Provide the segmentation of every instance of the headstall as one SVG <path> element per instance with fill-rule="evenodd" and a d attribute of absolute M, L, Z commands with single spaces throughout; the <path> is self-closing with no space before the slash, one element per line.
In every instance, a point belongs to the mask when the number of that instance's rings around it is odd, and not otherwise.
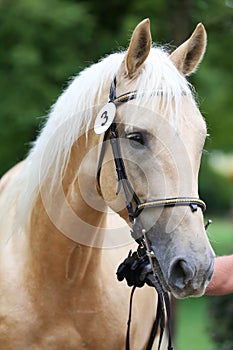
<path fill-rule="evenodd" d="M 128 178 L 122 155 L 119 136 L 115 117 L 113 122 L 105 132 L 99 159 L 97 177 L 97 183 L 101 192 L 100 179 L 101 171 L 106 148 L 106 143 L 109 138 L 112 149 L 116 171 L 118 184 L 116 194 L 120 192 L 122 186 L 125 194 L 126 204 L 130 221 L 133 225 L 135 223 L 135 219 L 139 216 L 143 209 L 158 207 L 187 206 L 189 206 L 194 213 L 199 206 L 204 212 L 206 208 L 206 204 L 201 199 L 193 197 L 181 197 L 158 199 L 146 202 L 141 202 L 141 201 L 135 192 Z M 111 85 L 109 97 L 109 103 L 113 103 L 117 106 L 137 98 L 137 91 L 129 92 L 116 97 L 116 77 L 114 77 Z"/>
<path fill-rule="evenodd" d="M 132 309 L 132 301 L 134 292 L 136 287 L 141 287 L 146 283 L 156 289 L 158 296 L 157 312 L 146 348 L 146 350 L 152 349 L 153 345 L 158 329 L 160 329 L 160 333 L 158 349 L 159 350 L 161 345 L 165 327 L 165 313 L 167 316 L 168 338 L 168 344 L 167 349 L 172 350 L 170 319 L 170 301 L 168 293 L 164 288 L 157 275 L 153 260 L 156 260 L 153 252 L 150 248 L 149 242 L 147 238 L 146 230 L 142 228 L 140 237 L 132 230 L 131 234 L 139 245 L 137 251 L 133 253 L 130 251 L 129 255 L 119 267 L 117 271 L 118 280 L 121 281 L 125 278 L 129 286 L 133 286 L 131 294 L 129 316 L 127 329 L 125 349 L 130 350 L 130 329 Z M 97 176 L 97 184 L 101 193 L 100 176 L 105 153 L 107 140 L 110 140 L 117 176 L 117 189 L 116 194 L 119 194 L 122 187 L 125 195 L 126 205 L 130 222 L 134 225 L 137 218 L 144 209 L 151 208 L 181 206 L 189 206 L 194 213 L 200 207 L 204 212 L 207 206 L 201 199 L 193 197 L 181 197 L 158 199 L 146 202 L 141 202 L 134 190 L 128 178 L 121 150 L 119 134 L 117 127 L 115 115 L 111 124 L 104 134 L 102 146 L 99 158 Z M 137 91 L 129 92 L 116 97 L 116 77 L 114 77 L 110 88 L 109 99 L 109 103 L 114 103 L 116 107 L 131 100 L 136 99 L 138 95 Z M 152 96 L 162 94 L 162 91 L 151 93 Z"/>

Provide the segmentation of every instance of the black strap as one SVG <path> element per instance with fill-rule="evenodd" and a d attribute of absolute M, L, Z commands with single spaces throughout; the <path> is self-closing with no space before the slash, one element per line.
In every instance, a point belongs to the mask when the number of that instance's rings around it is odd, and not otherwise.
<path fill-rule="evenodd" d="M 134 293 L 136 289 L 136 285 L 135 287 L 134 285 L 131 291 L 130 300 L 129 311 L 129 315 L 127 323 L 127 328 L 126 341 L 125 348 L 126 350 L 130 350 L 130 330 L 132 314 L 132 306 Z"/>
<path fill-rule="evenodd" d="M 115 122 L 113 122 L 110 128 L 110 140 L 114 157 L 115 165 L 118 179 L 117 192 L 116 190 L 117 195 L 120 191 L 122 185 L 125 194 L 126 204 L 126 208 L 127 208 L 130 221 L 133 223 L 135 218 L 135 211 L 138 206 L 141 203 L 138 197 L 134 191 L 130 182 L 128 179 L 124 163 L 122 156 L 117 127 Z M 133 204 L 133 200 L 135 204 L 135 209 L 134 211 Z"/>
<path fill-rule="evenodd" d="M 109 98 L 109 102 L 114 102 L 114 101 L 116 98 L 116 83 L 117 85 L 116 79 L 116 75 L 115 75 L 112 81 L 110 88 Z"/>
<path fill-rule="evenodd" d="M 167 316 L 168 337 L 168 350 L 173 350 L 172 341 L 171 323 L 171 316 L 170 301 L 169 296 L 166 290 L 164 293 L 164 300 L 166 308 Z"/>
<path fill-rule="evenodd" d="M 149 285 L 154 287 L 157 293 L 158 297 L 156 316 L 153 324 L 148 342 L 145 350 L 151 350 L 153 346 L 155 338 L 157 334 L 159 327 L 160 329 L 160 333 L 159 337 L 158 350 L 160 350 L 164 333 L 165 327 L 165 312 L 167 316 L 168 339 L 168 343 L 167 350 L 173 350 L 171 338 L 171 327 L 170 323 L 171 321 L 170 306 L 170 302 L 168 292 L 164 291 L 157 277 L 151 274 L 147 275 L 147 282 Z M 133 298 L 136 287 L 137 286 L 133 286 L 130 297 L 129 316 L 128 315 L 127 330 L 126 337 L 125 350 L 130 350 L 130 330 L 132 314 L 132 310 Z"/>
<path fill-rule="evenodd" d="M 97 182 L 100 192 L 101 192 L 100 180 L 100 176 L 103 162 L 106 149 L 106 142 L 108 137 L 109 131 L 110 130 L 107 130 L 104 135 L 104 136 L 103 140 L 100 154 L 98 164 L 97 173 L 97 177 L 96 175 Z"/>
<path fill-rule="evenodd" d="M 171 322 L 170 301 L 169 296 L 167 292 L 163 288 L 157 276 L 148 273 L 147 280 L 149 280 L 150 285 L 153 285 L 158 295 L 158 300 L 156 317 L 153 325 L 152 328 L 150 336 L 146 350 L 148 350 L 152 349 L 153 343 L 158 330 L 158 326 L 160 325 L 160 336 L 159 341 L 158 350 L 160 349 L 164 332 L 165 328 L 165 313 L 166 311 L 167 319 L 167 324 L 166 324 L 168 331 L 168 343 L 167 350 L 173 350 L 172 342 L 171 337 Z"/>
<path fill-rule="evenodd" d="M 163 291 L 160 284 L 153 275 L 148 275 L 146 279 L 150 281 L 150 285 L 152 284 L 154 287 L 158 295 L 158 301 L 157 306 L 156 317 L 152 327 L 150 337 L 147 345 L 146 350 L 151 350 L 158 330 L 159 325 L 160 327 L 160 334 L 159 339 L 158 350 L 160 349 L 161 344 L 164 332 L 165 326 L 164 306 L 163 295 Z"/>
<path fill-rule="evenodd" d="M 135 213 L 136 209 L 141 203 L 138 197 L 134 191 L 130 182 L 127 176 L 125 166 L 122 157 L 121 149 L 119 139 L 118 131 L 116 123 L 115 118 L 109 129 L 105 131 L 101 150 L 99 158 L 97 173 L 97 184 L 100 192 L 101 192 L 100 179 L 101 171 L 104 157 L 106 149 L 106 142 L 109 136 L 113 153 L 118 180 L 117 183 L 116 195 L 120 192 L 121 187 L 123 187 L 125 195 L 126 201 L 126 207 L 128 211 L 129 218 L 131 223 L 135 223 L 134 222 L 136 216 Z M 109 102 L 123 103 L 136 98 L 136 94 L 129 93 L 121 95 L 117 98 L 116 95 L 116 76 L 114 76 L 110 88 L 109 98 Z M 134 210 L 132 200 L 135 204 L 135 208 Z M 119 99 L 120 102 L 116 101 Z"/>
<path fill-rule="evenodd" d="M 136 216 L 135 213 L 136 209 L 141 203 L 138 197 L 133 189 L 131 184 L 128 179 L 124 163 L 122 156 L 119 138 L 117 126 L 114 120 L 109 129 L 105 132 L 104 136 L 101 150 L 99 158 L 97 174 L 97 182 L 100 192 L 101 192 L 100 180 L 100 176 L 104 157 L 106 149 L 106 142 L 109 136 L 111 145 L 114 158 L 115 166 L 117 174 L 117 184 L 116 195 L 120 192 L 122 186 L 125 194 L 126 204 L 126 208 L 127 208 L 130 221 L 133 223 Z M 133 207 L 133 201 L 135 204 L 135 210 Z"/>
<path fill-rule="evenodd" d="M 119 281 L 126 280 L 129 286 L 133 286 L 130 298 L 129 315 L 127 325 L 127 329 L 125 347 L 126 350 L 130 350 L 130 330 L 132 314 L 133 295 L 136 287 L 140 288 L 144 286 L 145 283 L 154 288 L 158 296 L 156 308 L 156 316 L 152 326 L 149 338 L 145 350 L 152 350 L 155 338 L 159 332 L 158 350 L 160 349 L 165 329 L 167 327 L 168 335 L 168 341 L 167 350 L 173 350 L 171 338 L 171 324 L 170 301 L 168 293 L 164 288 L 155 272 L 154 273 L 145 248 L 139 241 L 140 245 L 135 253 L 130 250 L 127 258 L 120 264 L 117 270 L 117 277 Z M 165 322 L 165 315 L 167 316 L 167 320 Z"/>

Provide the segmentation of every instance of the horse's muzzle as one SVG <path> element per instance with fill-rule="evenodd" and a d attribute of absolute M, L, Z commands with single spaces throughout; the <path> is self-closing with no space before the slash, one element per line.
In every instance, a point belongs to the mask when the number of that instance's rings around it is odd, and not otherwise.
<path fill-rule="evenodd" d="M 212 277 L 214 269 L 214 256 L 210 258 L 210 263 L 206 270 L 204 267 L 198 267 L 193 263 L 184 258 L 178 258 L 172 263 L 168 273 L 168 284 L 171 291 L 177 298 L 181 298 L 191 296 L 201 296 L 204 292 L 206 287 L 210 281 Z"/>

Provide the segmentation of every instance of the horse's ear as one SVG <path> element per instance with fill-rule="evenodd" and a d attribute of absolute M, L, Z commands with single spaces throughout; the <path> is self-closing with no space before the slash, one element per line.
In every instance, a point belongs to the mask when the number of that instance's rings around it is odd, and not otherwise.
<path fill-rule="evenodd" d="M 170 56 L 171 61 L 172 61 L 180 72 L 185 75 L 189 75 L 195 71 L 202 59 L 206 49 L 207 37 L 205 29 L 203 25 L 199 23 L 190 38 L 177 48 Z"/>
<path fill-rule="evenodd" d="M 126 56 L 125 60 L 126 70 L 127 75 L 131 78 L 138 72 L 138 70 L 142 65 L 146 59 L 150 51 L 152 41 L 151 37 L 150 28 L 150 19 L 145 19 L 137 25 L 132 35 L 129 47 Z"/>

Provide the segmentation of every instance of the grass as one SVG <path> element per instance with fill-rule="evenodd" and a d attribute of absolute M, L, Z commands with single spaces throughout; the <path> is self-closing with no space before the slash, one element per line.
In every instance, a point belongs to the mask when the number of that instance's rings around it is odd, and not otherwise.
<path fill-rule="evenodd" d="M 229 219 L 216 218 L 213 220 L 213 224 L 209 227 L 208 232 L 209 239 L 217 255 L 232 254 L 233 252 L 233 218 Z"/>
<path fill-rule="evenodd" d="M 208 332 L 208 328 L 209 322 L 208 323 L 207 297 L 197 298 L 191 298 L 181 301 L 177 302 L 177 325 L 175 339 L 175 350 L 215 350 L 214 345 L 209 336 Z"/>
<path fill-rule="evenodd" d="M 210 325 L 210 316 L 208 313 L 208 308 L 211 303 L 211 297 L 205 296 L 200 298 L 193 298 L 177 301 L 176 304 L 175 343 L 175 350 L 215 350 L 218 348 L 214 344 L 209 335 L 208 329 Z M 219 218 L 215 218 L 212 225 L 208 228 L 208 235 L 212 245 L 217 255 L 232 254 L 233 252 L 233 220 Z"/>

